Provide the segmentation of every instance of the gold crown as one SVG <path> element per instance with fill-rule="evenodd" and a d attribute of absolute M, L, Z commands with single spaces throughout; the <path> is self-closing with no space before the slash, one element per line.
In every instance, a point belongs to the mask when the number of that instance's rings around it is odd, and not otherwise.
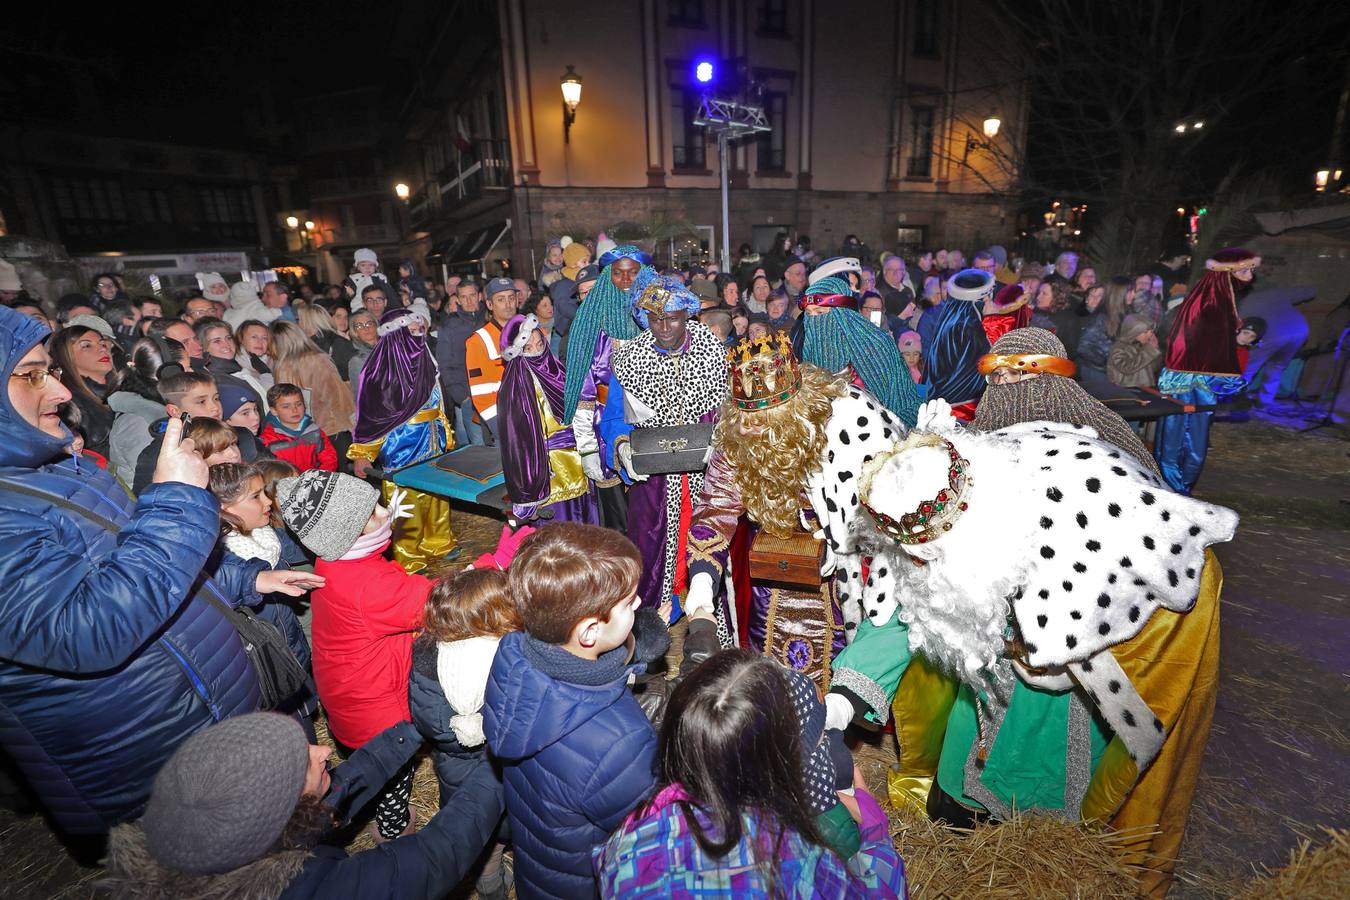
<path fill-rule="evenodd" d="M 859 492 L 861 504 L 884 534 L 899 544 L 925 544 L 951 530 L 954 523 L 967 508 L 973 480 L 969 474 L 969 464 L 949 440 L 933 433 L 913 433 L 895 450 L 878 455 L 865 468 Z M 921 502 L 912 512 L 903 514 L 898 521 L 871 506 L 872 479 L 888 459 L 914 447 L 936 447 L 948 456 L 948 485 L 931 500 Z"/>
<path fill-rule="evenodd" d="M 801 386 L 800 364 L 793 353 L 789 336 L 782 331 L 756 340 L 744 339 L 727 354 L 731 377 L 733 402 L 740 409 L 754 411 L 771 409 L 791 399 Z"/>

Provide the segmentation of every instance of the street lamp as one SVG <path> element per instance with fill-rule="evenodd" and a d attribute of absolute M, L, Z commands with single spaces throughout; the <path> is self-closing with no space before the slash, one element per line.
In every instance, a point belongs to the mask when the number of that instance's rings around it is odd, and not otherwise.
<path fill-rule="evenodd" d="M 574 70 L 572 65 L 566 65 L 566 71 L 560 80 L 560 85 L 563 99 L 564 131 L 564 143 L 570 143 L 570 129 L 576 118 L 576 110 L 581 100 L 583 80 Z"/>
<path fill-rule="evenodd" d="M 295 229 L 299 226 L 299 221 L 297 217 L 293 215 L 287 217 L 285 221 L 288 228 Z"/>
<path fill-rule="evenodd" d="M 306 231 L 313 232 L 315 229 L 315 223 L 311 220 L 306 220 L 304 224 Z"/>
<path fill-rule="evenodd" d="M 989 116 L 982 121 L 982 130 L 985 140 L 981 141 L 974 133 L 968 133 L 962 164 L 966 165 L 970 153 L 976 150 L 989 150 L 1001 127 L 1001 118 L 997 116 Z"/>
<path fill-rule="evenodd" d="M 394 191 L 397 197 L 402 201 L 407 201 L 410 196 L 410 188 L 408 184 L 401 182 L 394 185 Z"/>

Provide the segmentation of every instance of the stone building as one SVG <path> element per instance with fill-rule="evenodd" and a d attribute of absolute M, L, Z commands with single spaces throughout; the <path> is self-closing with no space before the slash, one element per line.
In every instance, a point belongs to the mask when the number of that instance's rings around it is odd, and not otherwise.
<path fill-rule="evenodd" d="M 765 250 L 777 232 L 809 236 L 818 255 L 830 255 L 852 233 L 876 250 L 952 245 L 970 248 L 1009 236 L 1015 223 L 1004 192 L 1012 182 L 1025 136 L 1026 102 L 1023 86 L 1008 79 L 997 25 L 975 0 L 635 0 L 619 4 L 585 0 L 564 6 L 542 0 L 458 3 L 438 18 L 401 23 L 400 31 L 431 35 L 416 56 L 425 62 L 404 104 L 400 125 L 409 142 L 402 170 L 413 191 L 408 206 L 408 244 L 432 263 L 495 274 L 508 257 L 519 272 L 534 270 L 546 239 L 566 232 L 580 237 L 620 223 L 656 223 L 658 256 L 694 256 L 721 245 L 719 171 L 716 139 L 692 123 L 703 95 L 725 92 L 727 75 L 738 73 L 737 93 L 750 84 L 772 131 L 734 143 L 729 160 L 731 247 L 749 242 Z M 584 81 L 574 120 L 568 125 L 559 81 L 570 70 Z M 714 63 L 714 81 L 705 87 L 694 72 L 702 60 Z M 987 137 L 986 120 L 997 118 L 997 134 Z"/>

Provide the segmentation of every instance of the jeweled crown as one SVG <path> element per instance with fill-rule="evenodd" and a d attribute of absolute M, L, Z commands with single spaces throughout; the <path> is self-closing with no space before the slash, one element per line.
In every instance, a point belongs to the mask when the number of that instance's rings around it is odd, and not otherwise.
<path fill-rule="evenodd" d="M 728 353 L 733 403 L 742 410 L 757 411 L 770 409 L 789 401 L 801 387 L 800 365 L 792 350 L 791 341 L 786 333 L 778 332 L 770 336 L 754 340 L 744 339 Z"/>
<path fill-rule="evenodd" d="M 969 474 L 969 464 L 950 441 L 936 434 L 914 434 L 896 450 L 880 454 L 869 463 L 860 487 L 860 502 L 883 533 L 899 544 L 925 544 L 950 531 L 954 523 L 967 508 L 973 482 Z M 886 459 L 905 450 L 920 446 L 931 446 L 941 449 L 948 457 L 948 486 L 937 493 L 933 499 L 921 502 L 913 511 L 902 515 L 898 521 L 890 516 L 877 510 L 870 504 L 873 475 L 880 470 Z"/>

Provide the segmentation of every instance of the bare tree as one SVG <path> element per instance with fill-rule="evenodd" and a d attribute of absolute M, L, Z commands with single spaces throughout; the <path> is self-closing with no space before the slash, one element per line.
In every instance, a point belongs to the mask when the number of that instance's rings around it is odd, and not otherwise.
<path fill-rule="evenodd" d="M 1327 46 L 1326 34 L 1345 33 L 1348 5 L 1250 0 L 984 0 L 1008 37 L 1004 45 L 1025 51 L 1013 56 L 1014 76 L 1028 79 L 1032 96 L 1028 141 L 1035 147 L 1020 171 L 1022 190 L 1032 196 L 1077 196 L 1107 211 L 1096 225 L 1112 242 L 1118 272 L 1155 260 L 1162 249 L 1163 224 L 1181 199 L 1212 188 L 1234 163 L 1260 167 L 1280 161 L 1245 159 L 1241 136 L 1261 123 L 1263 109 L 1310 85 L 1289 85 L 1284 78 L 1296 58 L 1306 69 L 1309 54 L 1326 57 L 1321 69 L 1334 82 L 1341 76 L 1338 48 Z M 1215 167 L 1216 150 L 1228 160 Z"/>

